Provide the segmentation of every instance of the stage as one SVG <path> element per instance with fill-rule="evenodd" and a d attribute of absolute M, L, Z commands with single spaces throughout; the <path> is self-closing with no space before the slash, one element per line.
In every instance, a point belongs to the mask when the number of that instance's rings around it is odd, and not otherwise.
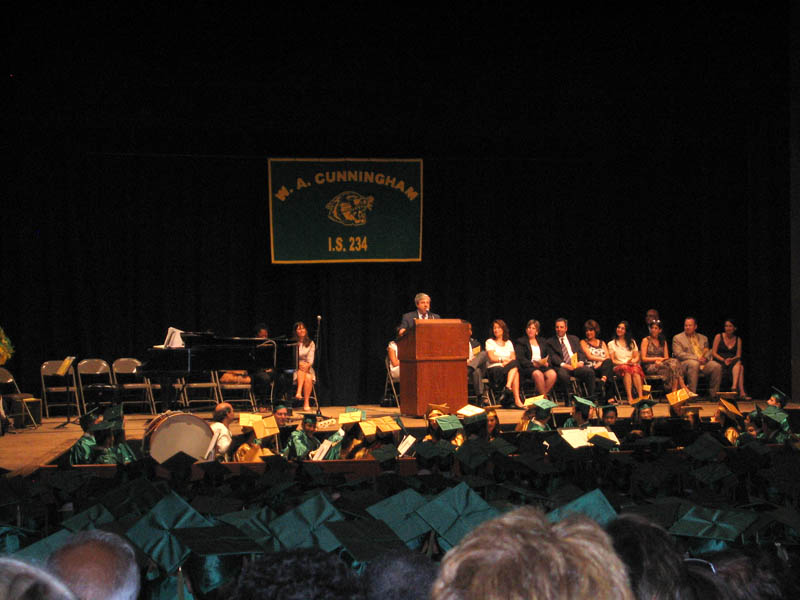
<path fill-rule="evenodd" d="M 0 437 L 0 468 L 9 472 L 8 476 L 27 476 L 41 466 L 51 463 L 70 448 L 81 435 L 82 431 L 76 422 L 63 426 L 66 417 L 43 418 L 43 424 L 35 429 L 29 427 Z M 148 423 L 155 417 L 150 414 L 130 413 L 125 415 L 125 428 L 127 440 L 141 441 Z M 385 416 L 397 416 L 401 411 L 397 408 L 380 406 L 373 404 L 363 404 L 356 407 L 366 412 L 367 419 Z M 497 413 L 503 430 L 512 430 L 522 415 L 522 410 L 498 408 Z M 425 430 L 424 418 L 402 416 L 404 426 L 412 432 Z M 344 406 L 327 406 L 321 408 L 324 418 L 338 419 L 338 415 L 346 410 Z M 717 404 L 708 402 L 693 403 L 701 407 L 701 418 L 710 419 L 714 414 Z M 766 401 L 739 402 L 739 409 L 744 413 L 753 410 L 756 402 L 763 407 Z M 668 416 L 668 405 L 662 402 L 654 406 L 655 417 Z M 630 406 L 620 405 L 617 410 L 620 418 L 629 418 L 633 410 Z M 571 408 L 558 406 L 553 411 L 557 416 L 571 412 Z M 207 420 L 211 417 L 211 409 L 192 413 Z M 338 424 L 319 428 L 319 432 L 329 432 L 338 429 Z M 786 410 L 791 413 L 800 408 L 800 404 L 792 403 L 787 405 Z M 241 428 L 236 421 L 231 428 L 233 435 L 241 433 Z M 298 422 L 300 413 L 296 409 L 293 415 Z"/>

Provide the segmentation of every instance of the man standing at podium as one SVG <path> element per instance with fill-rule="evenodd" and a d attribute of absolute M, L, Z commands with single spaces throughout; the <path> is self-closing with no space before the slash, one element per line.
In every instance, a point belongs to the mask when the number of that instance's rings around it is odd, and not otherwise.
<path fill-rule="evenodd" d="M 400 336 L 404 335 L 408 329 L 414 329 L 414 319 L 439 319 L 440 315 L 430 312 L 430 307 L 431 299 L 426 293 L 418 293 L 414 299 L 417 310 L 403 314 L 399 330 L 398 332 Z"/>

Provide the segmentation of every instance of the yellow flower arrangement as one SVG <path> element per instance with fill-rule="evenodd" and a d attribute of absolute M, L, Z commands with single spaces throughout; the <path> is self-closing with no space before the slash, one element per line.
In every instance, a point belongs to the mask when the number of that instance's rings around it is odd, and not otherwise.
<path fill-rule="evenodd" d="M 14 348 L 10 340 L 6 335 L 1 326 L 0 329 L 0 365 L 4 364 L 13 356 L 14 352 Z"/>

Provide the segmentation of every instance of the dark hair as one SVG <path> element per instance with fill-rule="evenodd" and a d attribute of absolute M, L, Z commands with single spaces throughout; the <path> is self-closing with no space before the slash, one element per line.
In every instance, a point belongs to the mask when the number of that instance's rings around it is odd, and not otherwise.
<path fill-rule="evenodd" d="M 531 319 L 527 321 L 526 326 L 526 331 L 529 326 L 533 325 L 536 329 L 538 334 L 541 330 L 540 322 L 535 319 Z"/>
<path fill-rule="evenodd" d="M 501 327 L 502 331 L 502 340 L 506 342 L 509 338 L 509 330 L 507 324 L 503 320 L 499 319 L 492 320 L 492 326 L 497 323 Z"/>
<path fill-rule="evenodd" d="M 618 410 L 616 406 L 612 405 L 607 405 L 609 406 L 604 406 L 602 409 L 602 415 L 605 416 L 608 412 L 613 412 L 618 415 Z"/>
<path fill-rule="evenodd" d="M 668 600 L 687 600 L 695 597 L 690 583 L 687 569 L 682 557 L 669 533 L 659 526 L 636 514 L 624 514 L 609 524 L 606 529 L 617 553 L 628 568 L 630 586 L 637 598 L 641 599 Z"/>
<path fill-rule="evenodd" d="M 697 326 L 697 320 L 694 316 L 690 315 L 687 315 L 684 319 L 684 324 L 685 322 L 685 321 L 691 319 Z"/>
<path fill-rule="evenodd" d="M 780 575 L 789 570 L 785 564 L 777 568 L 775 563 L 783 562 L 779 558 L 760 548 L 745 548 L 736 550 L 730 549 L 704 555 L 701 558 L 714 565 L 717 577 L 722 581 L 727 590 L 730 597 L 737 600 L 755 598 L 767 600 L 777 600 L 782 598 L 797 597 L 796 593 L 792 594 L 789 589 L 782 589 Z"/>
<path fill-rule="evenodd" d="M 226 403 L 221 403 L 216 406 L 212 414 L 212 421 L 217 422 L 222 422 L 228 414 L 230 414 L 233 410 L 232 406 Z"/>
<path fill-rule="evenodd" d="M 269 330 L 265 322 L 258 322 L 254 327 L 254 334 L 257 336 L 262 329 L 268 332 L 269 332 Z"/>
<path fill-rule="evenodd" d="M 565 326 L 569 327 L 568 326 L 568 321 L 566 318 L 562 317 L 559 317 L 555 319 L 554 323 L 556 324 L 559 322 L 564 322 Z"/>
<path fill-rule="evenodd" d="M 294 324 L 292 329 L 293 333 L 294 339 L 302 343 L 304 347 L 310 346 L 311 340 L 308 334 L 308 330 L 306 326 L 303 321 L 299 321 Z M 306 336 L 302 339 L 297 338 L 297 328 L 302 325 L 306 330 Z"/>
<path fill-rule="evenodd" d="M 618 325 L 625 325 L 625 330 L 624 339 L 627 350 L 632 350 L 632 346 L 633 342 L 629 323 L 625 320 L 623 320 L 618 323 Z"/>
<path fill-rule="evenodd" d="M 599 337 L 601 331 L 600 326 L 597 321 L 592 319 L 588 319 L 584 324 L 584 331 L 588 331 L 591 330 L 595 332 L 596 337 Z"/>
<path fill-rule="evenodd" d="M 350 568 L 337 555 L 315 548 L 267 554 L 247 565 L 242 571 L 232 600 L 264 600 L 274 598 L 312 598 L 320 600 L 360 599 L 365 598 L 362 583 Z"/>
<path fill-rule="evenodd" d="M 653 325 L 657 325 L 661 331 L 660 330 L 659 334 L 657 338 L 662 345 L 666 340 L 666 339 L 663 333 L 663 329 L 661 321 L 658 319 L 656 319 L 650 322 L 648 326 L 648 331 Z"/>
<path fill-rule="evenodd" d="M 369 598 L 379 598 L 383 600 L 427 600 L 438 572 L 438 566 L 426 555 L 419 552 L 402 551 L 398 553 L 385 554 L 368 563 L 364 575 L 365 584 Z"/>

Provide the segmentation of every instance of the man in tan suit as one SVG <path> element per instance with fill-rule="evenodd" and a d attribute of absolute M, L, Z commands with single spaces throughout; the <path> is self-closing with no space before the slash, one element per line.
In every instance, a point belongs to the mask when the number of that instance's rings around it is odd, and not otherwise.
<path fill-rule="evenodd" d="M 682 370 L 690 389 L 696 393 L 699 375 L 701 371 L 709 378 L 709 397 L 715 400 L 720 384 L 722 372 L 720 364 L 710 359 L 711 354 L 707 337 L 696 332 L 697 326 L 695 317 L 687 317 L 684 322 L 684 332 L 673 336 L 672 355 L 680 361 Z"/>

